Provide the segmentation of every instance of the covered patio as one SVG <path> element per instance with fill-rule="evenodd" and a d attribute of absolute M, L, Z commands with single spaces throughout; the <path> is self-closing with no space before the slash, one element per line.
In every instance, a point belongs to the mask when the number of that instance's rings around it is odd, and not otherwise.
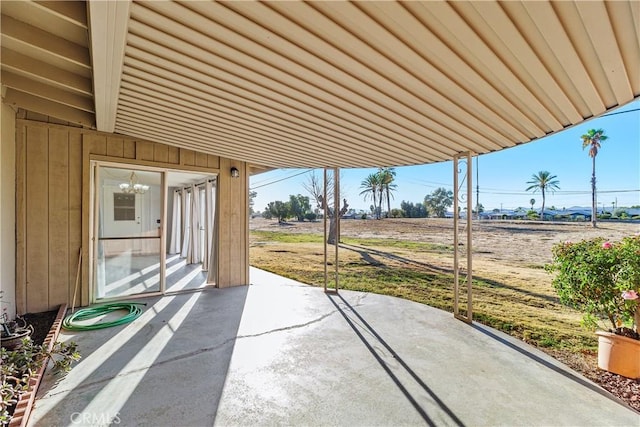
<path fill-rule="evenodd" d="M 95 179 L 103 166 L 216 175 L 218 188 L 215 264 L 219 289 L 148 298 L 145 314 L 131 325 L 85 334 L 62 334 L 79 342 L 84 360 L 64 379 L 43 384 L 32 425 L 117 422 L 153 425 L 252 424 L 603 424 L 637 424 L 637 415 L 603 394 L 598 388 L 533 349 L 479 325 L 470 326 L 432 308 L 392 298 L 347 292 L 332 295 L 253 270 L 249 277 L 248 176 L 271 168 L 306 167 L 339 168 L 413 165 L 453 160 L 467 163 L 453 185 L 465 193 L 471 211 L 471 157 L 534 141 L 629 103 L 640 96 L 640 2 L 200 2 L 87 1 L 63 2 L 2 1 L 2 144 L 0 148 L 0 283 L 10 316 L 76 304 L 84 306 L 96 302 L 96 244 Z M 156 202 L 159 215 L 150 217 L 163 271 L 167 231 L 167 182 L 162 178 Z M 466 266 L 456 258 L 455 269 L 471 289 L 471 234 L 457 236 L 468 254 Z M 471 321 L 471 297 L 461 317 Z"/>
<path fill-rule="evenodd" d="M 580 375 L 536 349 L 496 330 L 477 324 L 471 327 L 453 318 L 449 313 L 402 299 L 343 290 L 337 295 L 256 269 L 251 269 L 251 286 L 209 290 L 160 298 L 149 298 L 143 316 L 129 325 L 88 332 L 63 332 L 60 339 L 77 341 L 84 357 L 63 380 L 46 374 L 29 425 L 89 425 L 117 423 L 124 425 L 377 425 L 637 425 L 638 414 Z"/>
<path fill-rule="evenodd" d="M 96 235 L 100 224 L 92 209 L 95 177 L 105 165 L 160 171 L 201 172 L 218 176 L 216 285 L 222 287 L 248 284 L 248 185 L 249 175 L 273 168 L 339 168 L 404 166 L 454 160 L 454 165 L 456 197 L 472 208 L 472 157 L 527 143 L 575 125 L 631 102 L 640 96 L 639 2 L 604 2 L 430 2 L 272 2 L 88 1 L 66 2 L 3 1 L 2 6 L 2 172 L 1 198 L 8 201 L 0 210 L 2 253 L 0 260 L 2 283 L 16 283 L 3 291 L 12 315 L 46 310 L 71 301 L 77 281 L 79 305 L 96 302 Z M 157 215 L 147 219 L 163 250 L 167 240 L 167 184 L 158 185 Z M 471 283 L 471 256 L 465 266 L 456 259 L 454 269 Z M 469 256 L 472 238 L 467 232 L 465 248 Z M 471 319 L 470 305 L 462 316 Z"/>

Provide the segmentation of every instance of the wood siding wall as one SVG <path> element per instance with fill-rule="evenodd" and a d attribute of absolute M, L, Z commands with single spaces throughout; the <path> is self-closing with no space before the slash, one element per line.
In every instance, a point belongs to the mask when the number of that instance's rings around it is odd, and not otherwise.
<path fill-rule="evenodd" d="M 89 230 L 90 160 L 118 162 L 179 170 L 218 173 L 219 234 L 217 239 L 218 267 L 218 287 L 248 284 L 248 174 L 246 164 L 212 155 L 152 142 L 137 140 L 113 134 L 106 134 L 75 127 L 18 119 L 16 125 L 16 290 L 17 310 L 19 314 L 51 310 L 63 303 L 72 303 L 79 252 L 82 247 L 81 283 L 76 300 L 76 306 L 89 304 Z M 241 177 L 232 179 L 229 172 L 233 165 L 241 171 Z"/>

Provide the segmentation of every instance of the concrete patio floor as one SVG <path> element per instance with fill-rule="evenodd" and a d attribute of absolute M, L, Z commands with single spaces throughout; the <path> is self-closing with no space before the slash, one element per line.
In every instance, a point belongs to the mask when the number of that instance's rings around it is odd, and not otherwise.
<path fill-rule="evenodd" d="M 470 326 L 454 319 L 450 313 L 401 299 L 345 290 L 336 295 L 252 268 L 251 286 L 211 290 L 142 300 L 148 303 L 142 316 L 131 324 L 95 331 L 61 333 L 59 340 L 76 340 L 83 358 L 64 379 L 46 374 L 29 424 L 38 426 L 61 425 L 135 425 L 158 426 L 263 425 L 506 425 L 639 426 L 640 415 L 617 401 L 593 383 L 538 350 L 497 331 L 478 324 Z"/>

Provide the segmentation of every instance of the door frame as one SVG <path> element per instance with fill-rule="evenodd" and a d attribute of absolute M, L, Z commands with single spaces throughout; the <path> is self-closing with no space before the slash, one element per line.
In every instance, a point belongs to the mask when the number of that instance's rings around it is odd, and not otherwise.
<path fill-rule="evenodd" d="M 98 302 L 106 302 L 125 299 L 143 298 L 145 297 L 163 295 L 165 294 L 166 270 L 166 229 L 167 207 L 167 181 L 166 176 L 167 172 L 167 168 L 140 165 L 135 163 L 106 161 L 98 160 L 90 160 L 90 182 L 89 243 L 89 300 L 90 304 Z M 109 167 L 113 168 L 141 170 L 160 173 L 161 177 L 160 192 L 160 216 L 161 220 L 160 229 L 160 269 L 159 273 L 160 281 L 159 291 L 115 297 L 103 298 L 97 299 L 97 268 L 98 222 L 95 217 L 99 211 L 99 192 L 96 186 L 99 181 L 99 170 L 103 167 Z"/>

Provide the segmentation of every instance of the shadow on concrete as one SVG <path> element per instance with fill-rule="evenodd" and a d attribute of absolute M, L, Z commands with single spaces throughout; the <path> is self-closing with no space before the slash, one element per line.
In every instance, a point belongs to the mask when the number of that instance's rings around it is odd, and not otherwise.
<path fill-rule="evenodd" d="M 44 381 L 38 394 L 38 403 L 30 421 L 33 425 L 72 424 L 80 421 L 86 424 L 113 424 L 134 425 L 142 420 L 149 425 L 163 425 L 162 419 L 183 419 L 191 425 L 213 425 L 232 354 L 249 286 L 224 289 L 213 289 L 170 296 L 139 299 L 135 301 L 147 301 L 148 305 L 143 315 L 130 324 L 102 330 L 74 332 L 65 331 L 65 340 L 77 341 L 83 359 L 62 380 L 49 377 Z M 176 412 L 185 416 L 176 418 Z M 197 376 L 200 380 L 190 381 Z"/>
<path fill-rule="evenodd" d="M 431 389 L 406 363 L 363 317 L 338 293 L 328 293 L 327 296 L 358 337 L 380 365 L 428 425 L 433 426 L 437 425 L 424 409 L 411 394 L 389 367 L 375 349 L 374 347 L 360 331 L 352 319 L 348 316 L 347 311 L 354 314 L 361 323 L 392 356 L 405 370 L 414 380 L 434 401 L 449 417 L 452 425 L 464 426 L 464 424 L 453 412 Z M 334 300 L 338 298 L 348 308 L 345 310 Z"/>
<path fill-rule="evenodd" d="M 504 338 L 494 333 L 485 326 L 474 323 L 470 326 L 480 332 L 493 339 L 527 357 L 553 371 L 607 398 L 628 409 L 628 405 L 610 393 L 593 383 L 578 375 L 576 375 L 568 370 L 558 366 L 538 356 L 524 348 L 515 344 Z"/>

